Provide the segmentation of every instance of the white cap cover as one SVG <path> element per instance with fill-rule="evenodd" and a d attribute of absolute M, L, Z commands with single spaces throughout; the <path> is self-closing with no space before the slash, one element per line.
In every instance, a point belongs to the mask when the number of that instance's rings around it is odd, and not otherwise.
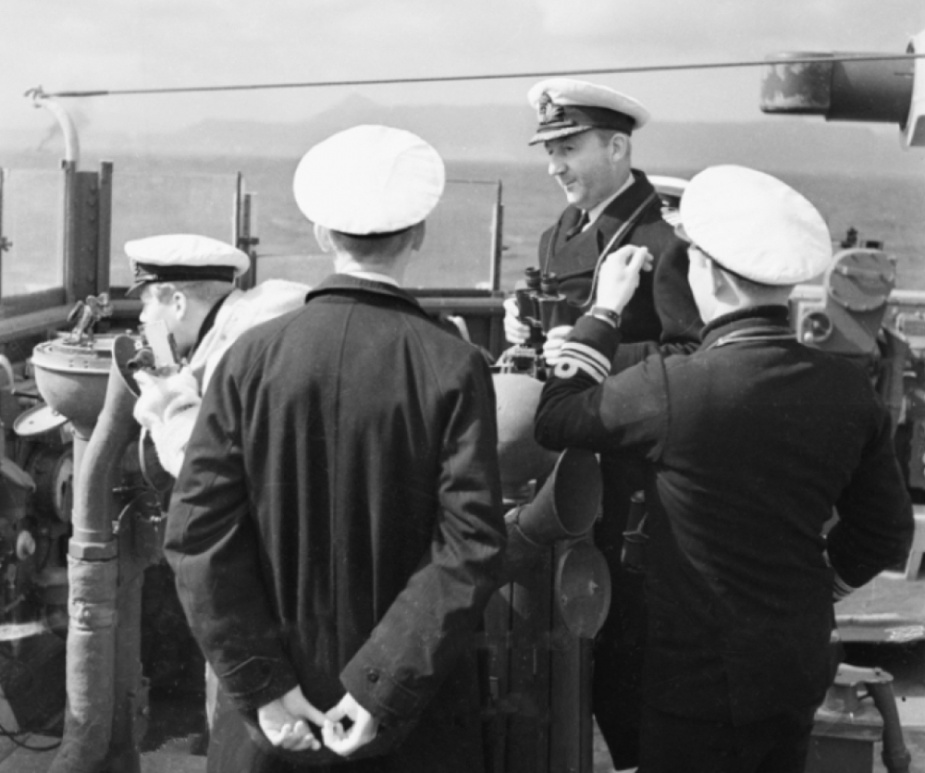
<path fill-rule="evenodd" d="M 205 236 L 192 234 L 166 234 L 131 240 L 125 243 L 124 250 L 131 263 L 133 274 L 133 284 L 126 293 L 131 296 L 146 284 L 176 281 L 198 281 L 209 280 L 233 282 L 236 277 L 250 269 L 250 258 L 246 253 L 225 242 Z"/>
<path fill-rule="evenodd" d="M 683 193 L 680 205 L 681 234 L 716 261 L 720 266 L 755 282 L 770 285 L 791 285 L 810 280 L 824 272 L 832 261 L 832 245 L 830 233 L 820 213 L 805 197 L 778 179 L 762 172 L 736 165 L 722 165 L 709 168 L 693 177 Z"/>
<path fill-rule="evenodd" d="M 562 77 L 556 77 L 539 82 L 530 89 L 527 96 L 529 104 L 537 111 L 539 125 L 529 144 L 533 144 L 572 135 L 594 128 L 612 129 L 629 133 L 645 125 L 650 117 L 649 111 L 634 98 L 610 88 L 585 81 Z"/>
<path fill-rule="evenodd" d="M 436 150 L 421 138 L 407 131 L 379 125 L 361 125 L 335 134 L 312 148 L 303 156 L 296 170 L 293 185 L 296 202 L 303 214 L 312 222 L 351 235 L 385 234 L 405 229 L 422 221 L 431 213 L 441 197 L 445 182 L 444 164 Z"/>

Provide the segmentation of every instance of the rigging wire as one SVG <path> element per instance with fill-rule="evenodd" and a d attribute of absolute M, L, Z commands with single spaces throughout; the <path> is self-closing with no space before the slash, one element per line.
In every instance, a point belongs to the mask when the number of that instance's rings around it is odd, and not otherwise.
<path fill-rule="evenodd" d="M 76 90 L 45 92 L 41 86 L 28 90 L 25 95 L 34 97 L 77 98 L 111 96 L 146 95 L 288 89 L 460 82 L 465 81 L 485 81 L 528 78 L 563 77 L 594 74 L 622 74 L 740 68 L 787 64 L 824 63 L 866 61 L 907 61 L 925 57 L 925 53 L 885 54 L 824 54 L 784 55 L 757 60 L 659 65 L 644 65 L 609 68 L 592 68 L 568 70 L 507 73 L 360 79 L 251 84 L 231 84 L 225 85 L 96 90 Z"/>

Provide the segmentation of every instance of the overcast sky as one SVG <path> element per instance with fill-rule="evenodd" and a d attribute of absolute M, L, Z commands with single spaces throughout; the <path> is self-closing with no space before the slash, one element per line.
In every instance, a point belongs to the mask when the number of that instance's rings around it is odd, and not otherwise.
<path fill-rule="evenodd" d="M 4 128 L 44 128 L 53 120 L 46 111 L 35 110 L 22 93 L 40 84 L 46 90 L 129 89 L 503 73 L 521 73 L 758 59 L 782 51 L 868 51 L 902 53 L 911 36 L 925 29 L 925 0 L 483 0 L 108 0 L 4 0 L 0 49 L 0 106 Z M 288 90 L 204 95 L 106 97 L 66 102 L 83 124 L 102 130 L 171 130 L 211 117 L 294 123 L 355 93 L 382 103 L 521 103 L 533 78 L 487 82 Z M 684 73 L 588 76 L 634 94 L 661 120 L 746 120 L 757 118 L 760 70 L 752 68 Z"/>

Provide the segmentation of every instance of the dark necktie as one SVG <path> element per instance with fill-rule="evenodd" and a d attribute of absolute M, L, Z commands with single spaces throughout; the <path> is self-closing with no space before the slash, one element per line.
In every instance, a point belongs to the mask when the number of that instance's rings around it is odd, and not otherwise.
<path fill-rule="evenodd" d="M 565 238 L 567 242 L 582 231 L 589 221 L 589 216 L 587 211 L 582 210 L 580 216 L 573 226 L 566 231 Z"/>

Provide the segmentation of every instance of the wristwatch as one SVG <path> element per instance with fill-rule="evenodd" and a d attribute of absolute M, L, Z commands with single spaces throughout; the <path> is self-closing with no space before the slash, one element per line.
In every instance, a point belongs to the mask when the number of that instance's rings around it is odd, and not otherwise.
<path fill-rule="evenodd" d="M 587 315 L 608 323 L 615 329 L 619 327 L 621 316 L 617 311 L 607 307 L 595 305 L 587 312 Z"/>

